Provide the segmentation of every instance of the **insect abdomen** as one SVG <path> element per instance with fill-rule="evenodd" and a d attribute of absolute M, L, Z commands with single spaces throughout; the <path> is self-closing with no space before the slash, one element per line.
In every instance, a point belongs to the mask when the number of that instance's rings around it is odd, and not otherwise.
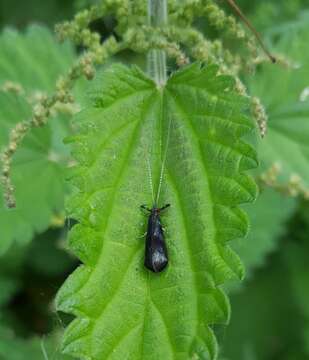
<path fill-rule="evenodd" d="M 144 263 L 145 267 L 154 272 L 160 272 L 164 270 L 168 263 L 168 256 L 164 237 L 164 233 L 162 228 L 158 214 L 151 213 L 149 217 L 147 232 L 145 252 L 145 259 Z"/>

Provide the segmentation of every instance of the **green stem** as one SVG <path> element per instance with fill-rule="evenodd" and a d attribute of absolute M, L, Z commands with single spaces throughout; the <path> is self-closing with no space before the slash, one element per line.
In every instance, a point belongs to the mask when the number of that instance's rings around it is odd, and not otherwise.
<path fill-rule="evenodd" d="M 166 55 L 164 50 L 153 49 L 148 52 L 148 63 L 147 61 L 148 72 L 155 82 L 160 86 L 164 85 L 167 79 L 166 62 Z M 167 4 L 167 0 L 148 0 L 148 21 L 150 26 L 157 27 L 162 27 L 167 25 L 168 19 Z"/>

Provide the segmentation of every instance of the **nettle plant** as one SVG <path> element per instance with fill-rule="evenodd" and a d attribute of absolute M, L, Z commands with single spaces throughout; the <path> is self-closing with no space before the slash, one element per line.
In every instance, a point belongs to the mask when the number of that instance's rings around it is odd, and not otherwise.
<path fill-rule="evenodd" d="M 231 307 L 221 286 L 230 280 L 244 278 L 244 268 L 238 256 L 228 245 L 229 241 L 247 235 L 249 219 L 239 205 L 256 200 L 258 187 L 248 172 L 259 164 L 254 146 L 266 132 L 266 113 L 258 98 L 249 95 L 239 75 L 264 61 L 275 61 L 271 54 L 257 54 L 256 38 L 212 0 L 171 1 L 161 0 L 108 0 L 78 13 L 72 21 L 58 25 L 55 30 L 61 40 L 69 39 L 84 50 L 76 62 L 67 70 L 74 57 L 72 49 L 68 44 L 60 48 L 50 42 L 50 36 L 37 27 L 29 31 L 27 44 L 21 52 L 27 61 L 31 45 L 49 46 L 50 55 L 44 58 L 45 66 L 35 68 L 42 91 L 34 93 L 30 83 L 34 73 L 20 73 L 13 77 L 9 62 L 2 66 L 13 80 L 2 83 L 1 110 L 7 118 L 16 104 L 21 108 L 20 113 L 12 115 L 14 127 L 2 142 L 9 141 L 2 154 L 2 181 L 6 203 L 13 210 L 3 212 L 7 230 L 7 238 L 19 239 L 47 227 L 53 210 L 63 210 L 62 198 L 67 194 L 67 217 L 77 220 L 69 235 L 69 248 L 83 262 L 61 288 L 56 299 L 56 310 L 72 314 L 76 317 L 65 330 L 62 352 L 81 359 L 215 359 L 219 351 L 214 331 L 216 324 L 228 324 Z M 150 207 L 162 207 L 168 203 L 172 206 L 162 214 L 161 240 L 165 238 L 169 261 L 164 271 L 154 273 L 144 267 L 146 217 L 140 207 L 143 203 Z M 277 183 L 278 168 L 273 166 L 258 178 L 260 182 L 284 192 L 307 195 L 307 190 L 294 177 L 285 186 Z M 114 33 L 105 39 L 93 29 L 93 22 L 108 18 L 115 21 Z M 50 180 L 36 187 L 35 203 L 32 191 L 24 188 L 25 180 L 36 183 L 36 173 Z M 144 65 L 145 71 L 135 65 L 127 66 L 116 62 L 124 54 Z M 73 160 L 61 143 L 63 136 L 72 149 Z M 74 131 L 61 119 L 73 115 Z M 69 190 L 61 184 L 69 166 Z M 17 230 L 13 223 L 17 216 L 23 220 L 22 230 Z M 244 17 L 233 1 L 227 1 L 239 15 Z M 37 163 L 27 166 L 27 160 L 34 158 Z M 79 79 L 83 77 L 92 81 L 87 85 Z M 209 30 L 209 38 L 204 35 L 203 25 Z M 24 139 L 22 152 L 16 151 Z M 286 61 L 278 55 L 278 64 Z M 62 74 L 53 86 L 56 74 Z"/>

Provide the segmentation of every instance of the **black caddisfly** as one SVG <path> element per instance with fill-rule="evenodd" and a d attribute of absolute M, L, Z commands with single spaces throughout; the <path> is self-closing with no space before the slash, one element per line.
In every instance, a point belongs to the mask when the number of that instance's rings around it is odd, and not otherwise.
<path fill-rule="evenodd" d="M 145 258 L 144 263 L 145 267 L 152 271 L 156 273 L 161 272 L 167 266 L 168 262 L 168 255 L 164 235 L 164 231 L 160 219 L 160 213 L 165 209 L 171 205 L 167 203 L 164 207 L 160 208 L 154 206 L 151 210 L 144 205 L 140 207 L 150 212 L 147 229 L 145 251 Z"/>
<path fill-rule="evenodd" d="M 160 216 L 163 210 L 164 210 L 170 206 L 170 204 L 167 204 L 161 208 L 156 205 L 159 201 L 160 194 L 162 183 L 164 171 L 164 167 L 166 159 L 170 132 L 171 120 L 170 118 L 169 122 L 168 127 L 166 144 L 162 163 L 159 181 L 156 199 L 154 198 L 154 194 L 151 168 L 149 159 L 147 159 L 149 180 L 152 194 L 152 198 L 153 204 L 152 208 L 149 208 L 144 205 L 141 206 L 141 208 L 146 210 L 150 213 L 148 218 L 148 222 L 146 235 L 145 252 L 145 256 L 144 263 L 145 267 L 154 272 L 158 273 L 164 270 L 168 263 L 168 253 L 165 240 L 164 231 L 161 222 Z"/>

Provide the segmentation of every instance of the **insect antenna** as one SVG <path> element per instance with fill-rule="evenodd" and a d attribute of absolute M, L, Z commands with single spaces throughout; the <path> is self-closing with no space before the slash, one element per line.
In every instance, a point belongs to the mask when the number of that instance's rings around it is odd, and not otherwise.
<path fill-rule="evenodd" d="M 234 1 L 235 0 L 226 0 L 228 3 L 234 10 L 241 19 L 252 32 L 255 36 L 257 40 L 267 56 L 268 56 L 272 63 L 274 63 L 276 62 L 276 58 L 269 52 L 264 43 L 260 35 L 253 26 L 250 22 L 242 12 L 241 10 Z"/>
<path fill-rule="evenodd" d="M 152 204 L 154 204 L 155 200 L 154 191 L 153 180 L 151 163 L 153 151 L 153 140 L 154 128 L 153 130 L 154 125 L 155 124 L 151 123 L 150 136 L 147 136 L 147 139 L 151 139 L 150 143 L 147 145 L 144 137 L 141 140 L 141 144 L 143 149 L 144 155 L 144 159 L 146 159 L 147 176 L 152 198 Z"/>
<path fill-rule="evenodd" d="M 164 173 L 164 171 L 167 155 L 169 141 L 170 135 L 171 121 L 171 117 L 170 117 L 168 125 L 167 137 L 165 147 L 161 168 L 159 181 L 157 193 L 156 200 L 156 204 L 158 204 L 161 190 Z"/>
<path fill-rule="evenodd" d="M 152 201 L 153 205 L 155 203 L 154 194 L 154 190 L 152 177 L 152 173 L 150 161 L 148 154 L 147 156 L 147 166 L 148 178 L 150 186 L 152 197 Z"/>

